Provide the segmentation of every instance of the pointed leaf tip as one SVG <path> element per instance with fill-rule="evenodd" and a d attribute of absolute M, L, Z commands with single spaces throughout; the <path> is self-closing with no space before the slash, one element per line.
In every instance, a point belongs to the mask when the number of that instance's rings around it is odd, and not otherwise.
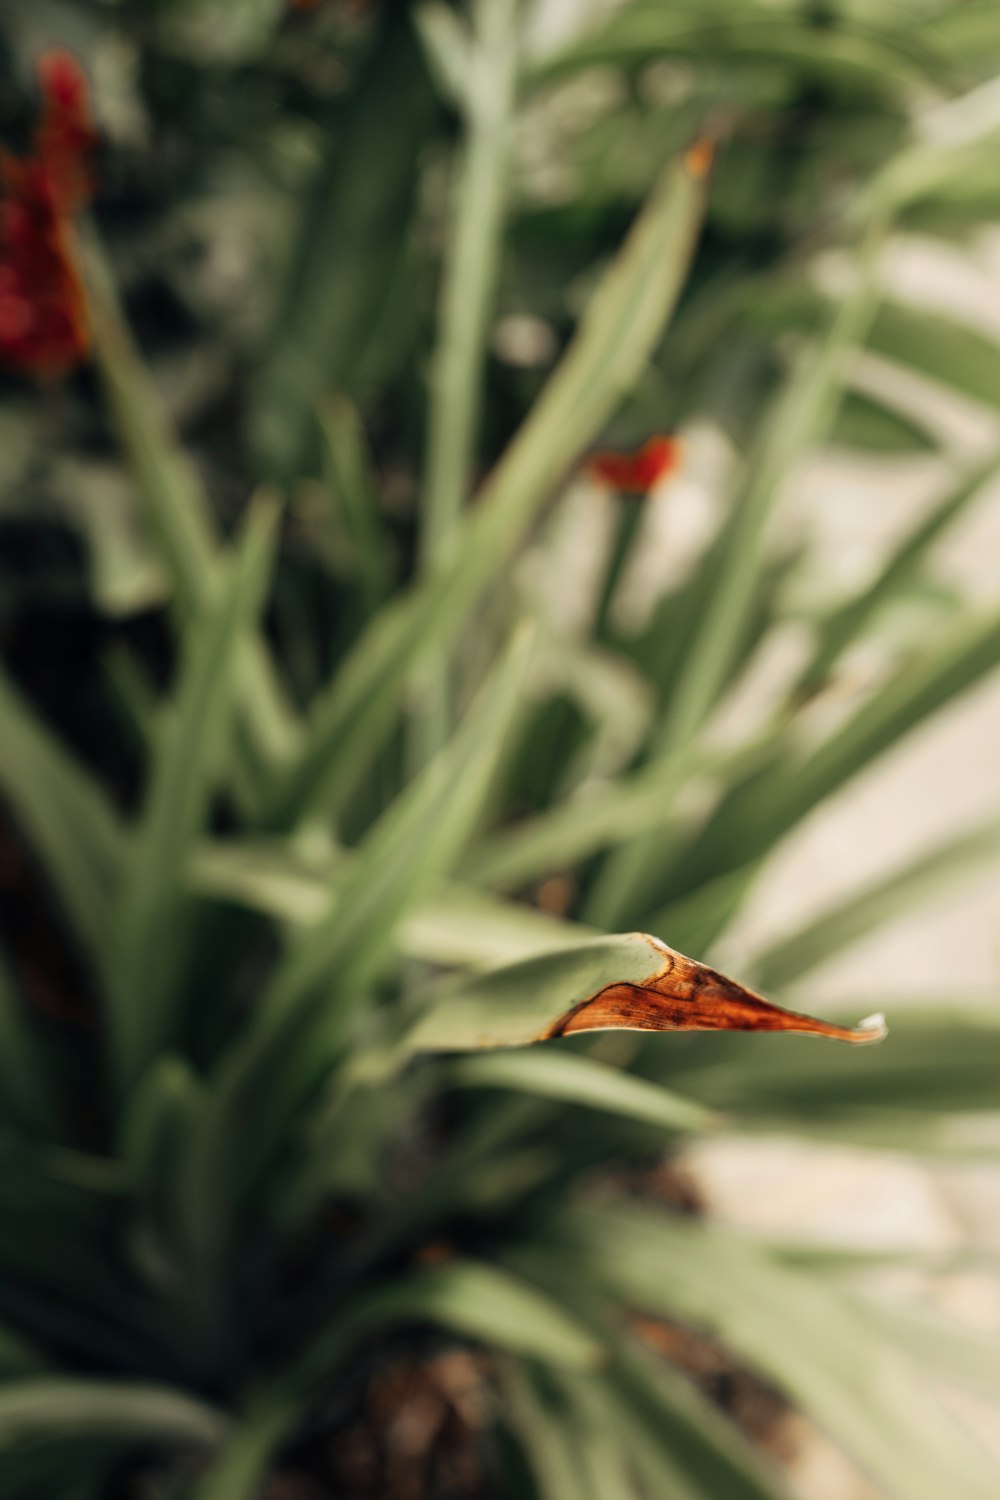
<path fill-rule="evenodd" d="M 882 1041 L 888 1034 L 889 1029 L 884 1013 L 876 1012 L 862 1019 L 859 1023 L 856 1032 L 855 1040 L 861 1043 L 870 1043 Z"/>
<path fill-rule="evenodd" d="M 591 1030 L 627 1029 L 644 1031 L 705 1030 L 783 1031 L 819 1035 L 856 1044 L 880 1041 L 888 1032 L 883 1014 L 869 1016 L 853 1029 L 782 1008 L 708 966 L 686 957 L 649 934 L 636 935 L 649 944 L 661 961 L 658 969 L 637 981 L 615 981 L 569 1009 L 546 1028 L 540 1040 Z"/>
<path fill-rule="evenodd" d="M 706 135 L 698 139 L 689 147 L 684 156 L 684 166 L 689 175 L 697 180 L 706 176 L 711 169 L 715 155 L 715 141 Z"/>
<path fill-rule="evenodd" d="M 407 1056 L 416 1051 L 458 1051 L 500 1047 L 522 1047 L 578 1032 L 603 1030 L 800 1032 L 858 1044 L 880 1041 L 887 1032 L 883 1016 L 869 1016 L 856 1027 L 843 1026 L 782 1008 L 715 970 L 672 949 L 651 935 L 636 932 L 594 938 L 482 973 L 456 975 L 435 985 L 423 1012 L 404 1041 L 402 1051 Z"/>

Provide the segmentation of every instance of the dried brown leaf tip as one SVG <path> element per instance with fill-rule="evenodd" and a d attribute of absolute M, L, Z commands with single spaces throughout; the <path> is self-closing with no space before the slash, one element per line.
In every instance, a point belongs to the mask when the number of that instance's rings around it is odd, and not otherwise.
<path fill-rule="evenodd" d="M 591 1030 L 689 1031 L 694 1030 L 783 1031 L 811 1034 L 858 1044 L 877 1042 L 888 1033 L 883 1015 L 872 1015 L 852 1029 L 781 1008 L 719 972 L 673 950 L 654 937 L 643 935 L 660 960 L 660 967 L 640 983 L 614 982 L 570 1009 L 546 1030 L 545 1039 Z"/>
<path fill-rule="evenodd" d="M 715 150 L 715 141 L 709 137 L 700 137 L 687 150 L 684 157 L 684 165 L 689 175 L 697 180 L 705 177 L 711 169 L 714 160 Z"/>

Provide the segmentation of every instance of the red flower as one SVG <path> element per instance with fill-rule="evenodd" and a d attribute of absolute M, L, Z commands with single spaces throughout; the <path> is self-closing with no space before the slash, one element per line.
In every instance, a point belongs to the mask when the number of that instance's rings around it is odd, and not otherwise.
<path fill-rule="evenodd" d="M 644 446 L 635 453 L 599 452 L 592 455 L 587 463 L 587 470 L 591 477 L 601 483 L 623 492 L 645 494 L 664 478 L 678 470 L 681 458 L 681 444 L 678 439 L 667 436 L 658 436 L 649 439 Z"/>
<path fill-rule="evenodd" d="M 90 157 L 97 140 L 90 113 L 86 78 L 76 61 L 68 52 L 45 53 L 39 60 L 38 71 L 43 99 L 43 112 L 36 139 L 37 155 L 51 178 L 61 212 L 68 215 L 78 211 L 91 198 L 93 187 Z"/>
<path fill-rule="evenodd" d="M 0 153 L 0 179 L 4 194 L 0 209 L 0 359 L 25 372 L 49 376 L 65 373 L 81 361 L 89 346 L 84 294 L 75 263 L 72 240 L 72 215 L 84 205 L 93 189 L 89 160 L 96 138 L 88 112 L 86 80 L 73 58 L 65 53 L 49 53 L 40 59 L 38 69 L 44 103 L 33 154 L 24 160 Z"/>

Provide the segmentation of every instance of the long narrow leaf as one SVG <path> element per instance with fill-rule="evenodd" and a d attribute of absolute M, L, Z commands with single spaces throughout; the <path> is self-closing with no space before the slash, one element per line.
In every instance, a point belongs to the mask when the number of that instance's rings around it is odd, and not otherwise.
<path fill-rule="evenodd" d="M 500 1348 L 569 1367 L 594 1367 L 603 1355 L 595 1339 L 552 1299 L 506 1271 L 481 1262 L 455 1260 L 440 1267 L 400 1278 L 360 1297 L 320 1328 L 297 1361 L 258 1400 L 197 1489 L 198 1500 L 254 1500 L 274 1453 L 316 1386 L 338 1367 L 360 1337 L 380 1327 L 404 1323 L 429 1323 Z"/>
<path fill-rule="evenodd" d="M 480 813 L 517 711 L 531 637 L 519 634 L 452 740 L 381 818 L 358 851 L 346 881 L 336 890 L 328 920 L 321 920 L 292 947 L 277 972 L 242 1043 L 229 1052 L 214 1083 L 202 1128 L 192 1146 L 186 1177 L 190 1239 L 199 1242 L 207 1276 L 215 1275 L 230 1231 L 235 1200 L 280 1146 L 291 1120 L 339 1052 L 373 979 L 392 955 L 393 932 L 425 883 L 444 873 L 464 846 Z"/>
<path fill-rule="evenodd" d="M 324 477 L 331 501 L 338 503 L 355 556 L 355 562 L 367 613 L 372 613 L 389 592 L 392 576 L 387 536 L 378 510 L 377 494 L 358 414 L 352 404 L 344 396 L 329 396 L 322 404 L 319 411 Z"/>
<path fill-rule="evenodd" d="M 598 1378 L 569 1371 L 550 1372 L 549 1380 L 576 1386 L 577 1398 L 596 1415 L 602 1406 L 613 1414 L 617 1449 L 628 1453 L 641 1493 L 673 1495 L 689 1500 L 714 1500 L 721 1494 L 736 1500 L 788 1500 L 788 1491 L 777 1468 L 770 1465 L 710 1399 L 664 1359 L 653 1354 L 636 1319 L 628 1332 L 623 1326 L 620 1306 L 610 1300 L 600 1277 L 570 1247 L 571 1241 L 551 1243 L 544 1231 L 509 1252 L 510 1263 L 535 1284 L 565 1300 L 571 1312 L 609 1346 L 612 1357 Z M 568 1282 L 565 1272 L 568 1257 L 575 1272 Z"/>
<path fill-rule="evenodd" d="M 506 202 L 520 43 L 519 0 L 481 0 L 470 11 L 470 37 L 464 53 L 467 76 L 461 98 L 466 132 L 457 184 L 449 255 L 445 263 L 438 341 L 433 363 L 428 429 L 427 470 L 420 542 L 423 567 L 432 572 L 449 553 L 462 507 L 471 489 L 480 415 L 482 381 L 499 270 L 501 239 Z M 418 763 L 424 763 L 446 740 L 453 712 L 448 655 L 426 668 L 413 724 Z"/>
<path fill-rule="evenodd" d="M 920 1363 L 934 1379 L 981 1393 L 994 1401 L 1000 1400 L 1000 1366 L 994 1339 L 981 1331 L 928 1308 L 869 1296 L 858 1299 L 861 1314 L 907 1355 Z"/>
<path fill-rule="evenodd" d="M 481 814 L 483 804 L 518 709 L 531 643 L 530 634 L 519 633 L 508 655 L 484 685 L 474 707 L 454 739 L 396 801 L 364 841 L 326 919 L 292 952 L 278 973 L 264 1002 L 265 1012 L 282 1015 L 325 978 L 335 980 L 344 1007 L 369 981 L 385 957 L 388 937 L 422 886 L 447 872 L 467 842 Z"/>
<path fill-rule="evenodd" d="M 786 750 L 761 774 L 748 776 L 727 791 L 696 838 L 678 847 L 660 873 L 663 898 L 684 896 L 698 885 L 760 858 L 810 811 L 889 750 L 909 732 L 1000 665 L 1000 612 L 965 615 L 894 674 L 878 693 L 872 695 L 842 727 L 810 754 Z"/>
<path fill-rule="evenodd" d="M 526 1460 L 542 1500 L 561 1500 L 568 1495 L 590 1495 L 588 1475 L 582 1467 L 580 1446 L 571 1439 L 569 1415 L 565 1408 L 546 1400 L 527 1370 L 512 1361 L 504 1361 L 500 1366 L 501 1390 L 506 1421 Z M 614 1500 L 619 1498 L 613 1490 Z"/>
<path fill-rule="evenodd" d="M 430 649 L 454 636 L 483 592 L 501 573 L 545 499 L 637 379 L 656 344 L 679 296 L 700 222 L 705 196 L 704 173 L 689 163 L 673 166 L 664 176 L 591 301 L 574 340 L 531 413 L 484 486 L 475 507 L 456 532 L 452 553 L 435 573 L 381 615 L 352 652 L 331 687 L 316 708 L 306 747 L 272 802 L 272 821 L 293 824 L 309 808 L 343 799 L 391 721 L 403 681 Z"/>
<path fill-rule="evenodd" d="M 870 884 L 806 923 L 797 931 L 771 945 L 750 963 L 756 980 L 764 989 L 781 990 L 897 916 L 908 915 L 922 902 L 937 896 L 940 890 L 994 866 L 1000 850 L 1000 823 L 995 818 L 942 843 L 897 871 Z"/>
<path fill-rule="evenodd" d="M 161 737 L 142 816 L 135 834 L 135 851 L 118 918 L 118 958 L 113 993 L 113 1045 L 120 1084 L 129 1085 L 172 1032 L 184 959 L 182 932 L 184 902 L 183 879 L 188 859 L 205 821 L 212 791 L 222 769 L 238 693 L 238 661 L 262 601 L 275 535 L 275 513 L 262 507 L 252 514 L 240 549 L 202 633 L 190 636 L 174 713 Z"/>
<path fill-rule="evenodd" d="M 39 1376 L 0 1387 L 0 1439 L 40 1434 L 53 1438 L 63 1434 L 87 1434 L 136 1443 L 156 1443 L 172 1448 L 178 1444 L 214 1449 L 225 1436 L 229 1425 L 225 1416 L 205 1403 L 169 1387 L 138 1383 Z"/>
<path fill-rule="evenodd" d="M 597 934 L 590 929 L 549 915 L 520 902 L 508 901 L 456 881 L 444 881 L 419 898 L 402 919 L 395 940 L 401 954 L 442 967 L 487 968 L 571 946 Z M 191 864 L 190 886 L 194 892 L 238 903 L 298 927 L 306 927 L 328 913 L 339 879 L 345 883 L 354 855 L 345 852 L 337 856 L 337 871 L 296 860 L 286 848 L 247 840 L 229 841 L 203 842 Z"/>
<path fill-rule="evenodd" d="M 602 1360 L 601 1344 L 555 1301 L 516 1276 L 484 1263 L 456 1260 L 379 1288 L 352 1305 L 319 1333 L 295 1369 L 292 1380 L 307 1382 L 323 1375 L 361 1333 L 386 1323 L 417 1320 L 435 1323 L 509 1351 L 576 1368 L 596 1367 Z"/>
<path fill-rule="evenodd" d="M 358 376 L 389 287 L 400 268 L 420 179 L 419 164 L 436 108 L 433 92 L 406 7 L 392 7 L 382 21 L 381 30 L 361 72 L 335 144 L 328 147 L 304 210 L 277 308 L 271 337 L 257 380 L 254 420 L 256 447 L 267 473 L 283 481 L 299 471 L 320 399 L 333 390 L 356 396 Z"/>
<path fill-rule="evenodd" d="M 698 613 L 681 668 L 653 742 L 652 758 L 659 766 L 664 804 L 668 809 L 677 790 L 683 756 L 706 719 L 726 678 L 750 609 L 765 558 L 765 528 L 786 479 L 814 441 L 828 430 L 842 394 L 846 361 L 863 341 L 879 300 L 875 275 L 887 227 L 878 219 L 868 229 L 854 289 L 840 307 L 826 335 L 804 370 L 795 370 L 777 401 L 768 427 L 727 520 L 721 552 L 711 559 L 711 575 L 698 597 Z M 588 900 L 585 916 L 598 925 L 617 927 L 651 907 L 644 892 L 651 875 L 662 862 L 662 841 L 657 829 L 607 858 Z"/>
<path fill-rule="evenodd" d="M 119 309 L 107 267 L 95 238 L 85 240 L 90 313 L 96 360 L 103 381 L 112 420 L 135 477 L 137 492 L 167 567 L 181 620 L 189 623 L 210 605 L 222 565 L 222 553 L 208 502 L 195 469 L 174 435 Z M 292 713 L 262 640 L 251 637 L 240 650 L 240 704 L 253 757 L 247 762 L 252 776 L 259 773 L 258 761 L 272 767 L 290 756 L 298 736 Z"/>
<path fill-rule="evenodd" d="M 789 1130 L 805 1135 L 895 1147 L 912 1153 L 947 1149 L 958 1125 L 975 1116 L 985 1125 L 996 1109 L 995 1058 L 1000 1040 L 1000 1019 L 994 1002 L 972 1008 L 928 995 L 895 997 L 881 993 L 878 1000 L 892 1011 L 892 1044 L 842 1056 L 841 1049 L 820 1047 L 790 1037 L 783 1047 L 754 1047 L 752 1061 L 737 1038 L 713 1038 L 710 1046 L 694 1037 L 682 1055 L 672 1055 L 652 1072 L 676 1089 L 740 1120 L 742 1129 Z M 927 1078 L 935 1078 L 934 1110 L 927 1109 Z"/>
<path fill-rule="evenodd" d="M 959 478 L 922 521 L 905 536 L 892 555 L 878 571 L 870 585 L 821 624 L 816 648 L 794 689 L 796 695 L 807 695 L 821 688 L 832 667 L 850 644 L 856 640 L 881 607 L 911 583 L 936 542 L 982 494 L 1000 472 L 996 456 Z"/>
<path fill-rule="evenodd" d="M 687 958 L 645 933 L 604 938 L 483 974 L 450 980 L 436 988 L 425 1004 L 424 1012 L 402 1044 L 404 1052 L 519 1046 L 580 1031 L 627 1029 L 649 1031 L 731 1030 L 804 1031 L 854 1042 L 872 1042 L 885 1033 L 882 1017 L 873 1017 L 859 1028 L 830 1027 L 826 1023 L 781 1010 L 731 980 Z"/>
<path fill-rule="evenodd" d="M 691 9 L 665 8 L 652 0 L 643 0 L 615 10 L 608 19 L 565 47 L 542 57 L 538 68 L 542 76 L 557 76 L 588 66 L 612 63 L 637 64 L 670 55 L 699 58 L 707 51 L 736 65 L 765 60 L 773 66 L 780 61 L 809 80 L 891 92 L 908 90 L 916 83 L 931 81 L 936 58 L 912 45 L 904 45 L 898 36 L 836 14 L 827 25 L 755 4 L 737 10 L 713 4 Z"/>
<path fill-rule="evenodd" d="M 589 1239 L 588 1262 L 606 1283 L 634 1306 L 691 1321 L 721 1335 L 743 1357 L 776 1380 L 890 1493 L 904 1500 L 934 1500 L 955 1485 L 968 1500 L 985 1500 L 996 1492 L 997 1472 L 985 1455 L 935 1403 L 922 1384 L 922 1374 L 830 1287 L 817 1289 L 809 1276 L 779 1266 L 758 1248 L 703 1226 L 683 1223 L 643 1209 L 624 1207 L 580 1217 L 580 1229 Z"/>
<path fill-rule="evenodd" d="M 99 973 L 104 970 L 111 910 L 122 869 L 124 841 L 121 827 L 104 794 L 36 716 L 15 687 L 0 674 L 0 785 L 16 818 L 36 848 L 66 912 L 86 946 Z"/>
<path fill-rule="evenodd" d="M 518 1051 L 465 1058 L 447 1070 L 446 1081 L 460 1086 L 508 1089 L 615 1114 L 672 1131 L 706 1130 L 714 1122 L 711 1113 L 696 1103 L 587 1057 L 552 1051 Z"/>

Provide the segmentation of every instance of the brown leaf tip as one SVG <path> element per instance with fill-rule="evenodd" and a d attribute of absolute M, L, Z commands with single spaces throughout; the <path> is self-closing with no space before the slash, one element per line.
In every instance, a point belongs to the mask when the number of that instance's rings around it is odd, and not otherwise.
<path fill-rule="evenodd" d="M 687 150 L 684 157 L 684 165 L 686 170 L 691 177 L 697 180 L 704 178 L 710 170 L 713 163 L 715 152 L 715 145 L 713 140 L 708 137 L 702 137 L 694 142 Z"/>
<path fill-rule="evenodd" d="M 695 1030 L 783 1031 L 817 1035 L 857 1044 L 880 1041 L 888 1031 L 882 1014 L 867 1017 L 857 1028 L 849 1028 L 782 1008 L 713 969 L 679 953 L 650 935 L 642 934 L 661 961 L 660 968 L 639 983 L 615 982 L 574 1006 L 547 1029 L 545 1039 L 590 1030 L 690 1031 Z"/>

